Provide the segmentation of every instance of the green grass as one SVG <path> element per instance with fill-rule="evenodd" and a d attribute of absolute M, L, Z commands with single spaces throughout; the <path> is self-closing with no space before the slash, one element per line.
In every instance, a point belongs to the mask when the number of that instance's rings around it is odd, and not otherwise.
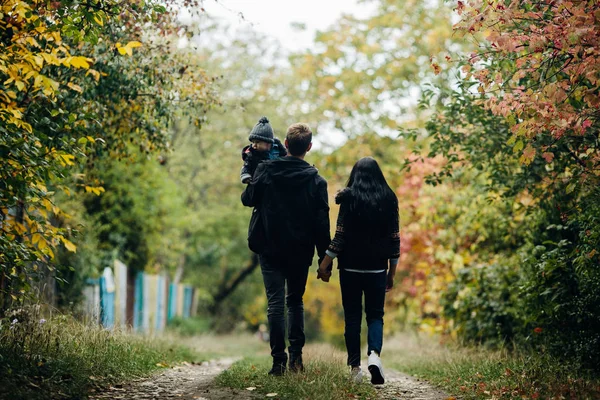
<path fill-rule="evenodd" d="M 275 393 L 272 398 L 279 399 L 308 399 L 315 400 L 324 399 L 331 400 L 355 398 L 360 399 L 375 398 L 375 389 L 368 383 L 358 384 L 352 383 L 349 379 L 349 373 L 344 362 L 345 355 L 326 345 L 307 346 L 304 356 L 305 373 L 287 373 L 281 377 L 273 377 L 266 375 L 271 366 L 271 359 L 269 355 L 247 357 L 236 363 L 229 369 L 217 377 L 217 384 L 227 387 L 244 390 L 252 389 L 254 393 L 260 393 L 264 396 Z"/>
<path fill-rule="evenodd" d="M 168 323 L 167 330 L 172 333 L 179 336 L 194 336 L 208 333 L 211 328 L 211 323 L 210 319 L 197 317 L 187 318 L 175 317 Z"/>
<path fill-rule="evenodd" d="M 384 360 L 388 366 L 420 378 L 426 379 L 435 385 L 442 387 L 452 395 L 465 399 L 537 399 L 600 399 L 600 380 L 586 372 L 540 353 L 501 350 L 492 351 L 479 347 L 463 347 L 455 345 L 442 345 L 429 338 L 420 338 L 415 335 L 406 334 L 386 341 L 384 352 Z"/>
<path fill-rule="evenodd" d="M 155 370 L 183 361 L 197 362 L 202 360 L 198 353 L 172 341 L 132 335 L 124 332 L 112 332 L 96 327 L 90 327 L 76 321 L 69 317 L 63 316 L 44 322 L 28 313 L 23 312 L 2 321 L 0 334 L 0 399 L 82 398 L 93 386 L 103 386 L 146 375 Z"/>
<path fill-rule="evenodd" d="M 257 355 L 269 355 L 269 347 L 268 343 L 261 342 L 257 337 L 247 333 L 235 333 L 224 335 L 218 335 L 206 333 L 191 337 L 170 336 L 168 333 L 164 338 L 176 342 L 201 354 L 207 359 L 215 359 L 233 357 L 243 357 Z"/>

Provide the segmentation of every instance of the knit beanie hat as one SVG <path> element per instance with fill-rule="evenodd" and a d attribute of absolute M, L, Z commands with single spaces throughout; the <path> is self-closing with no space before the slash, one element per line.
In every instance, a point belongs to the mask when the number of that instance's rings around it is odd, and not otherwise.
<path fill-rule="evenodd" d="M 250 133 L 249 138 L 250 141 L 257 140 L 266 142 L 270 143 L 274 143 L 274 135 L 273 130 L 270 124 L 268 119 L 266 117 L 262 117 L 256 125 L 255 125 Z"/>

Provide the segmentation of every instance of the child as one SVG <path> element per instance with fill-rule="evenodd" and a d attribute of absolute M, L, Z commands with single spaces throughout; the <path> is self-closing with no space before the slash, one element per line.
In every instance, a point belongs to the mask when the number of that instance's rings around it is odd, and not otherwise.
<path fill-rule="evenodd" d="M 274 137 L 274 133 L 269 121 L 266 117 L 262 117 L 249 134 L 249 140 L 253 144 L 245 146 L 242 150 L 242 159 L 244 162 L 241 170 L 240 177 L 242 183 L 247 184 L 250 182 L 259 163 L 265 160 L 274 159 L 286 156 L 287 152 L 285 148 L 279 140 Z"/>

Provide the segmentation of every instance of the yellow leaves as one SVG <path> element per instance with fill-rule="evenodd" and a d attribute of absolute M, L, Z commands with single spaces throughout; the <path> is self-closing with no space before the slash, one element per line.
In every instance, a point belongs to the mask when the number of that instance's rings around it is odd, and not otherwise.
<path fill-rule="evenodd" d="M 27 231 L 26 227 L 21 223 L 15 221 L 13 224 L 13 229 L 20 235 L 22 235 L 26 233 Z"/>
<path fill-rule="evenodd" d="M 20 80 L 15 80 L 14 83 L 17 88 L 18 91 L 24 91 L 26 87 L 25 82 L 24 82 Z"/>
<path fill-rule="evenodd" d="M 522 164 L 528 165 L 532 162 L 535 157 L 536 153 L 536 149 L 534 148 L 529 144 L 525 147 L 525 148 L 522 155 L 519 160 Z"/>
<path fill-rule="evenodd" d="M 51 202 L 48 198 L 45 198 L 41 201 L 43 205 L 48 211 L 52 211 L 53 207 L 52 203 Z"/>
<path fill-rule="evenodd" d="M 78 68 L 89 69 L 90 67 L 90 62 L 93 61 L 89 58 L 80 56 L 74 56 L 66 59 L 70 62 L 70 65 L 74 67 L 80 69 Z M 64 64 L 68 66 L 66 63 Z"/>
<path fill-rule="evenodd" d="M 95 187 L 89 186 L 85 186 L 85 191 L 88 193 L 93 193 L 97 195 L 99 195 L 104 192 L 105 192 L 105 189 L 101 186 Z"/>
<path fill-rule="evenodd" d="M 52 97 L 54 94 L 59 88 L 59 83 L 53 79 L 42 76 L 41 80 L 43 89 L 42 88 L 43 93 L 47 96 Z"/>
<path fill-rule="evenodd" d="M 46 52 L 41 52 L 40 55 L 48 64 L 57 66 L 61 64 L 60 60 L 58 58 L 55 54 L 51 54 Z"/>
<path fill-rule="evenodd" d="M 8 118 L 2 118 L 9 124 L 13 124 L 18 128 L 23 129 L 30 133 L 32 133 L 32 128 L 30 124 L 25 122 L 20 119 L 20 117 L 9 116 Z M 16 110 L 10 110 L 10 112 L 14 114 L 16 112 L 18 116 L 19 115 L 20 111 Z"/>
<path fill-rule="evenodd" d="M 88 75 L 92 75 L 96 82 L 98 82 L 100 78 L 100 73 L 96 70 L 90 68 L 86 73 L 86 77 Z"/>
<path fill-rule="evenodd" d="M 29 36 L 25 39 L 27 43 L 34 47 L 40 48 L 41 47 L 39 43 L 38 43 L 36 39 L 30 36 Z"/>
<path fill-rule="evenodd" d="M 74 162 L 75 156 L 74 156 L 70 154 L 60 154 L 59 156 L 59 160 L 62 166 L 70 166 L 74 165 Z"/>
<path fill-rule="evenodd" d="M 137 48 L 142 46 L 142 43 L 141 43 L 137 41 L 130 41 L 124 46 L 121 45 L 121 43 L 116 43 L 116 47 L 120 54 L 122 55 L 126 55 L 132 56 L 132 52 L 133 48 Z"/>
<path fill-rule="evenodd" d="M 46 240 L 42 235 L 38 233 L 34 233 L 31 238 L 31 242 L 35 245 L 37 245 L 38 249 L 43 250 L 47 247 L 48 247 L 48 244 Z"/>
<path fill-rule="evenodd" d="M 83 88 L 80 86 L 71 82 L 68 82 L 67 85 L 69 88 L 77 92 L 82 93 L 83 93 Z"/>
<path fill-rule="evenodd" d="M 121 55 L 129 54 L 131 57 L 132 53 L 131 48 L 127 49 L 123 47 L 122 47 L 120 43 L 117 43 L 116 46 L 118 50 Z M 129 52 L 127 51 L 128 49 L 129 51 Z"/>
<path fill-rule="evenodd" d="M 94 18 L 94 20 L 98 25 L 103 26 L 104 26 L 103 20 L 102 19 L 99 15 L 95 15 Z"/>
<path fill-rule="evenodd" d="M 13 91 L 8 91 L 4 92 L 0 92 L 0 96 L 2 96 L 3 97 L 5 102 L 8 103 L 12 102 L 11 101 L 11 100 L 15 100 L 17 96 L 15 92 Z"/>
<path fill-rule="evenodd" d="M 63 243 L 66 249 L 71 252 L 75 253 L 77 248 L 76 245 L 64 237 L 60 235 L 60 239 Z"/>
<path fill-rule="evenodd" d="M 31 57 L 33 58 L 32 59 L 35 64 L 39 69 L 43 68 L 44 62 L 44 58 L 40 55 L 35 55 Z"/>

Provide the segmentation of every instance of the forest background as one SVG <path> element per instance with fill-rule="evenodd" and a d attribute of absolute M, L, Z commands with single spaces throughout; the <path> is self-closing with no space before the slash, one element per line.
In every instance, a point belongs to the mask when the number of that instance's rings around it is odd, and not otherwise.
<path fill-rule="evenodd" d="M 240 206 L 240 151 L 259 116 L 267 115 L 280 139 L 291 122 L 307 121 L 323 145 L 306 157 L 329 182 L 332 226 L 338 213 L 332 197 L 344 186 L 352 166 L 361 156 L 375 156 L 400 200 L 402 252 L 395 289 L 387 295 L 385 332 L 414 328 L 457 340 L 494 345 L 517 344 L 531 346 L 595 370 L 600 359 L 600 221 L 599 164 L 600 8 L 596 1 L 512 2 L 376 0 L 369 16 L 343 16 L 327 30 L 317 32 L 312 49 L 286 53 L 277 42 L 244 23 L 232 28 L 206 14 L 202 2 L 25 1 L 7 0 L 0 3 L 0 218 L 1 312 L 38 298 L 48 299 L 60 309 L 76 311 L 86 278 L 95 277 L 117 257 L 133 269 L 166 273 L 201 289 L 200 314 L 220 333 L 242 325 L 253 330 L 266 321 L 266 305 L 257 262 L 247 248 L 246 236 L 250 210 Z M 341 343 L 343 319 L 339 292 L 311 277 L 305 299 L 309 338 Z M 344 135 L 343 145 L 327 147 L 327 134 Z M 194 17 L 183 20 L 176 16 L 183 7 Z"/>

